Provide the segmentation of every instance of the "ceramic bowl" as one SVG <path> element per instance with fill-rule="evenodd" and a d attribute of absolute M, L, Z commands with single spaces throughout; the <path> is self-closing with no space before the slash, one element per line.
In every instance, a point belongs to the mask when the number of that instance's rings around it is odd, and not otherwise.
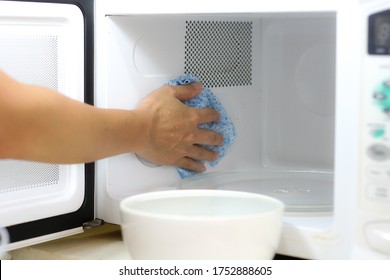
<path fill-rule="evenodd" d="M 152 192 L 131 196 L 123 199 L 120 204 L 122 237 L 133 259 L 183 259 L 187 260 L 230 259 L 272 259 L 278 246 L 281 234 L 284 205 L 281 201 L 267 196 L 244 192 L 217 190 L 171 190 L 167 191 Z"/>

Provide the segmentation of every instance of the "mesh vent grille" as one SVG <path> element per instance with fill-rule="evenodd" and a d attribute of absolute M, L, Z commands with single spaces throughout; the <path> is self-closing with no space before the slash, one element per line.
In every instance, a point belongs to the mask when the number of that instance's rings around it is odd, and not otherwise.
<path fill-rule="evenodd" d="M 51 89 L 58 90 L 58 40 L 57 36 L 16 36 L 0 36 L 0 67 L 16 79 L 25 83 L 31 84 L 35 84 L 51 88 Z"/>
<path fill-rule="evenodd" d="M 196 75 L 206 87 L 223 87 L 252 85 L 252 22 L 244 21 L 186 21 L 185 49 L 185 73 Z"/>
<path fill-rule="evenodd" d="M 51 164 L 39 163 L 23 161 L 9 160 L 0 160 L 0 193 L 18 191 L 26 189 L 58 184 L 60 175 L 59 169 L 59 165 Z"/>
<path fill-rule="evenodd" d="M 19 81 L 29 84 L 36 84 L 58 90 L 58 37 L 53 35 L 0 35 L 0 69 L 5 71 Z M 60 176 L 60 169 L 59 165 L 10 160 L 0 160 L 0 193 L 12 192 L 29 189 L 59 184 Z"/>

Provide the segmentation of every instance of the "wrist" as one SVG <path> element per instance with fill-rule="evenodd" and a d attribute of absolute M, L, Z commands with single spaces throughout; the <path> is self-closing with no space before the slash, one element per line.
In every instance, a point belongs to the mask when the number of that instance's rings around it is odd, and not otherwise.
<path fill-rule="evenodd" d="M 130 112 L 133 114 L 133 118 L 129 118 L 131 125 L 135 125 L 137 128 L 128 130 L 131 134 L 128 139 L 133 142 L 134 145 L 131 151 L 138 154 L 143 154 L 149 149 L 151 140 L 150 128 L 151 128 L 153 121 L 152 115 L 149 110 L 136 109 L 128 112 Z"/>

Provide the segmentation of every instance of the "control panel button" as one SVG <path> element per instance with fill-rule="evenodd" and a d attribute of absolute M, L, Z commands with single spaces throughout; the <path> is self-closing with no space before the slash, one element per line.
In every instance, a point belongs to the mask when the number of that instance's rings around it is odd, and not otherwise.
<path fill-rule="evenodd" d="M 367 177 L 373 180 L 379 181 L 388 182 L 390 183 L 390 167 L 388 168 L 377 166 L 368 166 L 366 170 Z"/>
<path fill-rule="evenodd" d="M 379 85 L 375 91 L 372 96 L 375 101 L 376 105 L 385 113 L 390 116 L 390 80 L 385 80 Z"/>
<path fill-rule="evenodd" d="M 389 202 L 390 204 L 390 187 L 389 185 L 371 184 L 367 186 L 367 197 L 373 200 L 385 202 Z"/>
<path fill-rule="evenodd" d="M 387 99 L 387 97 L 384 93 L 380 92 L 376 92 L 373 94 L 373 98 L 377 100 L 382 101 Z"/>
<path fill-rule="evenodd" d="M 378 139 L 383 137 L 383 135 L 384 137 L 386 133 L 384 132 L 386 132 L 384 128 L 375 128 L 377 129 L 373 129 L 371 132 L 372 137 Z"/>
<path fill-rule="evenodd" d="M 371 248 L 375 249 L 381 252 L 383 252 L 387 254 L 390 254 L 390 220 L 389 222 L 385 222 L 377 223 L 370 224 L 365 227 L 365 235 L 367 242 Z"/>
<path fill-rule="evenodd" d="M 370 158 L 377 161 L 384 161 L 390 158 L 390 149 L 386 146 L 382 144 L 373 144 L 375 145 L 371 145 L 367 150 L 367 153 Z"/>

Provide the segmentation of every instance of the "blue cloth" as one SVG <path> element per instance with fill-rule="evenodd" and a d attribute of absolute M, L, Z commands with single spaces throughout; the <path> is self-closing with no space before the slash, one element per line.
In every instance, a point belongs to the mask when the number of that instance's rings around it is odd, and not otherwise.
<path fill-rule="evenodd" d="M 225 110 L 220 102 L 210 89 L 203 87 L 202 91 L 199 95 L 192 99 L 184 101 L 183 103 L 191 107 L 198 108 L 211 108 L 217 110 L 220 114 L 221 118 L 219 122 L 213 122 L 199 125 L 199 128 L 211 130 L 217 132 L 223 136 L 224 142 L 222 146 L 215 146 L 203 145 L 204 148 L 217 152 L 219 156 L 217 160 L 210 162 L 210 166 L 216 166 L 219 162 L 226 154 L 229 148 L 235 141 L 237 136 L 235 128 L 232 121 L 228 116 Z M 171 80 L 166 84 L 171 85 L 183 85 L 188 84 L 194 82 L 201 82 L 198 78 L 192 75 L 183 75 Z M 177 169 L 181 177 L 184 178 L 197 174 L 195 172 L 182 168 L 177 167 Z"/>

